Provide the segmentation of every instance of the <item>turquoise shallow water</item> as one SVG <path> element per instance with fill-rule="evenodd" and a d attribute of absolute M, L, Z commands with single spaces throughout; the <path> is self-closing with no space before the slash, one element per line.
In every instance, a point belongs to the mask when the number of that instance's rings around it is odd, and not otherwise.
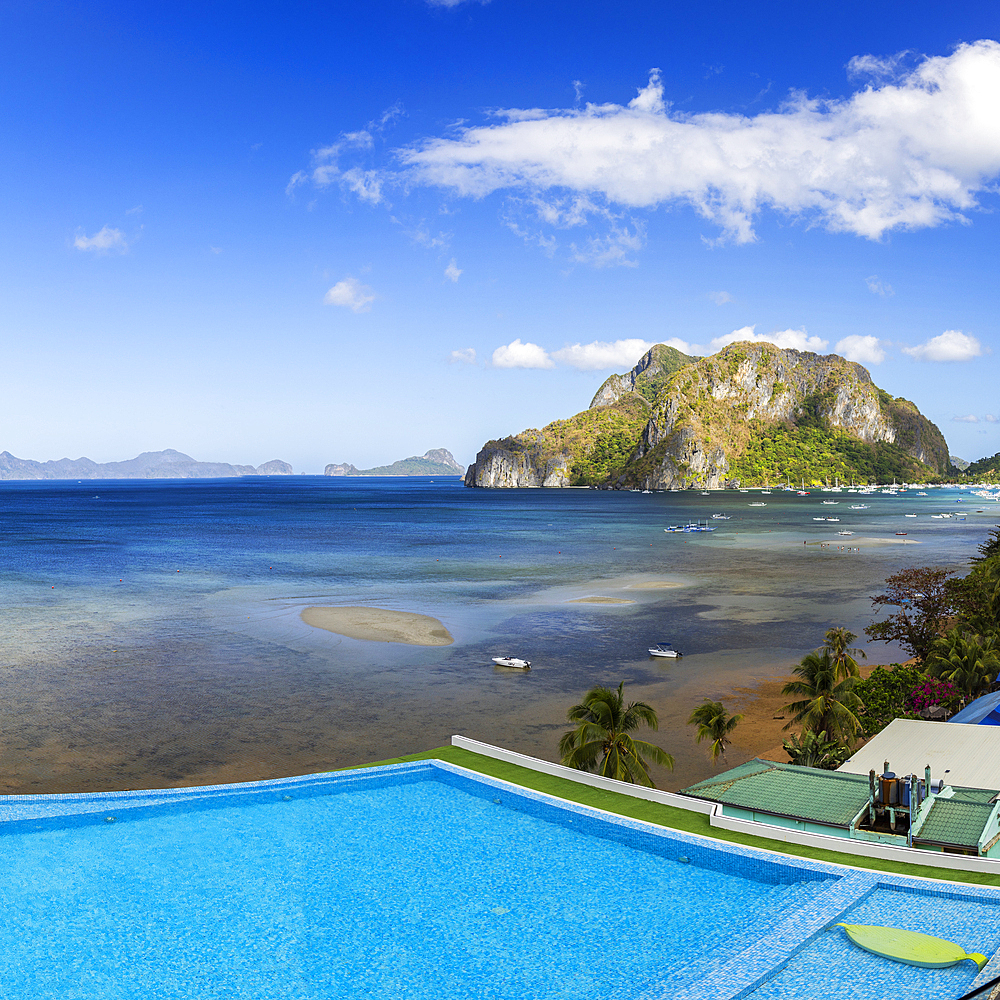
<path fill-rule="evenodd" d="M 931 491 L 929 497 L 771 493 L 762 509 L 753 494 L 641 494 L 575 490 L 468 490 L 451 481 L 287 477 L 212 481 L 0 483 L 0 686 L 0 750 L 17 764 L 2 778 L 8 791 L 151 786 L 278 776 L 379 759 L 441 744 L 456 732 L 552 758 L 567 708 L 592 684 L 628 681 L 629 691 L 654 703 L 663 721 L 660 740 L 677 756 L 676 787 L 702 776 L 705 761 L 683 724 L 693 704 L 759 678 L 785 673 L 833 622 L 862 631 L 881 580 L 906 564 L 964 566 L 997 518 L 1000 508 L 958 491 Z M 418 612 L 441 619 L 456 640 L 453 646 L 432 648 L 346 639 L 302 624 L 298 614 L 310 605 L 366 605 Z M 712 515 L 729 514 L 712 534 L 666 534 L 663 527 Z M 491 655 L 526 655 L 535 665 L 528 676 L 493 669 Z M 650 661 L 645 647 L 668 638 L 686 654 L 681 663 Z M 899 652 L 876 645 L 872 657 L 887 663 Z M 965 520 L 931 518 L 940 511 L 963 512 Z M 579 603 L 595 597 L 630 603 Z M 815 522 L 833 512 L 840 522 Z"/>

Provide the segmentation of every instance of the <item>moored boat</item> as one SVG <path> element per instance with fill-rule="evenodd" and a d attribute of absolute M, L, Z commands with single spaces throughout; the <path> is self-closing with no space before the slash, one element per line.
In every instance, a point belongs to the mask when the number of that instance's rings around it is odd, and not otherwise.
<path fill-rule="evenodd" d="M 649 655 L 655 657 L 666 657 L 675 658 L 683 655 L 678 651 L 673 649 L 671 642 L 662 642 L 656 644 L 648 649 Z"/>
<path fill-rule="evenodd" d="M 500 666 L 527 671 L 531 669 L 531 662 L 526 660 L 515 657 L 492 657 L 492 662 Z"/>

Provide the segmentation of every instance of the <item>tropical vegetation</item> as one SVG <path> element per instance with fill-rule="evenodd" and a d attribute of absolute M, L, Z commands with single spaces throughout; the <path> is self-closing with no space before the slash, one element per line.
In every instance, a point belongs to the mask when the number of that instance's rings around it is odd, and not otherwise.
<path fill-rule="evenodd" d="M 743 720 L 743 714 L 729 715 L 721 703 L 706 699 L 703 704 L 694 710 L 688 720 L 688 724 L 697 725 L 696 742 L 701 743 L 705 738 L 711 741 L 710 750 L 713 763 L 726 752 L 726 747 L 732 743 L 731 735 L 736 726 Z"/>
<path fill-rule="evenodd" d="M 828 738 L 826 731 L 814 732 L 805 729 L 800 736 L 793 735 L 784 741 L 782 745 L 789 756 L 791 764 L 801 766 L 835 770 L 851 756 L 851 750 L 842 740 Z"/>
<path fill-rule="evenodd" d="M 833 650 L 827 645 L 806 655 L 793 671 L 795 678 L 781 689 L 784 696 L 799 696 L 799 700 L 790 703 L 784 707 L 784 711 L 794 713 L 791 721 L 784 726 L 786 730 L 797 724 L 812 732 L 825 732 L 836 738 L 853 740 L 861 727 L 857 713 L 863 704 L 853 690 L 857 678 L 842 674 Z"/>
<path fill-rule="evenodd" d="M 563 765 L 586 771 L 595 771 L 602 776 L 655 788 L 649 773 L 649 762 L 673 769 L 674 758 L 659 746 L 633 737 L 632 733 L 643 725 L 656 731 L 658 724 L 656 711 L 645 702 L 632 702 L 626 705 L 624 699 L 624 681 L 615 690 L 598 686 L 588 691 L 582 702 L 568 709 L 567 719 L 577 727 L 564 734 L 558 744 Z"/>

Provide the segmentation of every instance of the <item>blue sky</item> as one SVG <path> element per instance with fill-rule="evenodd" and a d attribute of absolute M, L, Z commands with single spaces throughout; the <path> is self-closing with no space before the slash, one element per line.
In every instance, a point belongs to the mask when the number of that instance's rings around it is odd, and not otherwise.
<path fill-rule="evenodd" d="M 583 410 L 607 373 L 628 369 L 649 343 L 668 342 L 699 354 L 748 336 L 860 360 L 884 389 L 911 399 L 942 428 L 954 453 L 971 460 L 1000 451 L 1000 281 L 1000 7 L 994 3 L 711 4 L 389 0 L 373 3 L 13 3 L 1 9 L 4 226 L 0 227 L 0 323 L 4 379 L 0 449 L 37 460 L 82 456 L 106 462 L 172 446 L 200 459 L 255 464 L 279 456 L 304 473 L 344 460 L 365 467 L 442 446 L 467 463 L 484 441 Z"/>

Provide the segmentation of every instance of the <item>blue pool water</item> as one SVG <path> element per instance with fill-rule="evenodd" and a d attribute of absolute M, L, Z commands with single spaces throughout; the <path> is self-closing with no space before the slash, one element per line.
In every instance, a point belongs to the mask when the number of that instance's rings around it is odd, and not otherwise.
<path fill-rule="evenodd" d="M 906 913 L 923 930 L 931 918 L 952 937 L 991 955 L 1000 943 L 999 892 L 970 890 L 967 899 L 903 892 L 904 882 L 732 847 L 602 814 L 436 764 L 408 765 L 227 788 L 14 800 L 0 803 L 4 833 L 0 838 L 0 993 L 8 998 L 235 998 L 400 997 L 436 1000 L 553 998 L 820 997 L 867 996 L 853 987 L 877 980 L 900 1000 L 956 997 L 976 975 L 971 966 L 928 975 L 845 950 L 825 927 L 847 913 L 856 920 Z"/>

